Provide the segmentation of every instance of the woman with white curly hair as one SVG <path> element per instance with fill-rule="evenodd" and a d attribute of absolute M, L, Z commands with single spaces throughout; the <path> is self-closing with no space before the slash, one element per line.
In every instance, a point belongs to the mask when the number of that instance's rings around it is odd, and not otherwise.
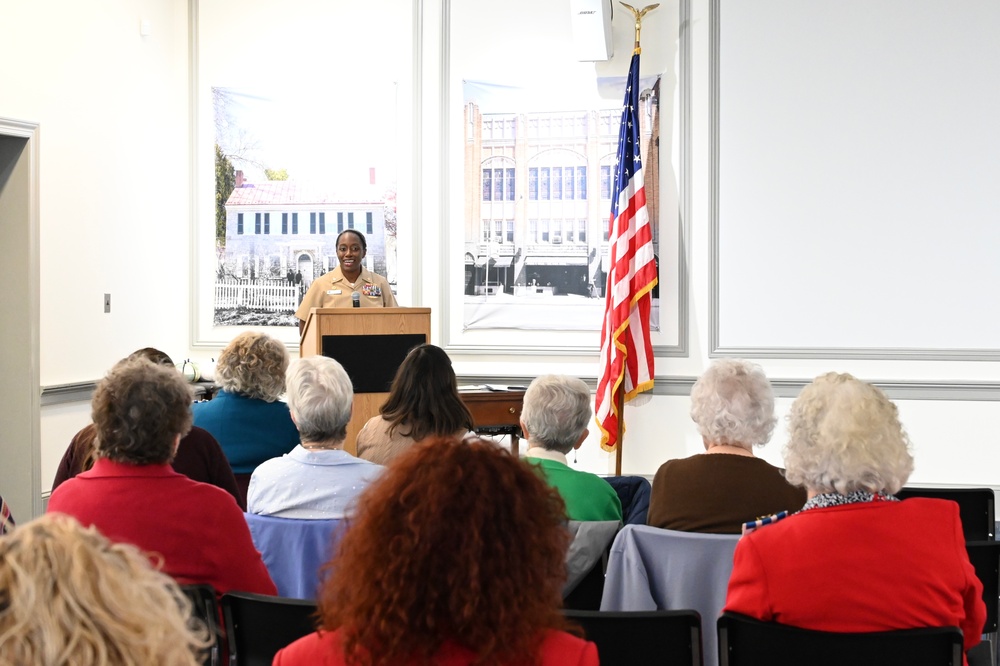
<path fill-rule="evenodd" d="M 942 500 L 915 498 L 900 502 L 893 495 L 906 481 L 914 466 L 907 437 L 899 421 L 896 406 L 877 388 L 848 374 L 828 373 L 804 388 L 789 412 L 789 440 L 783 453 L 789 481 L 806 487 L 809 499 L 800 512 L 745 534 L 736 548 L 725 610 L 798 627 L 833 632 L 869 632 L 935 626 L 958 626 L 963 630 L 966 650 L 980 642 L 985 616 L 982 587 L 968 558 L 957 504 Z"/>
<path fill-rule="evenodd" d="M 806 498 L 804 491 L 789 484 L 780 470 L 754 455 L 753 448 L 763 446 L 769 441 L 775 425 L 773 389 L 760 366 L 741 359 L 725 359 L 714 362 L 693 386 L 691 394 L 691 417 L 698 426 L 706 451 L 688 458 L 669 460 L 659 468 L 654 478 L 647 523 L 660 528 L 703 533 L 739 534 L 744 523 L 783 511 L 794 511 L 802 506 Z"/>

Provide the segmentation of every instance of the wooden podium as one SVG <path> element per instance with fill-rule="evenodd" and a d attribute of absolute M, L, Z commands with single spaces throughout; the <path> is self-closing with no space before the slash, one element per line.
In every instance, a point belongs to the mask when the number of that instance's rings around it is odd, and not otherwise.
<path fill-rule="evenodd" d="M 356 435 L 367 421 L 377 414 L 387 399 L 392 380 L 399 365 L 413 347 L 430 341 L 430 308 L 312 308 L 306 320 L 300 343 L 300 356 L 326 355 L 340 362 L 351 377 L 355 391 L 352 417 L 348 427 L 344 449 L 356 455 Z"/>

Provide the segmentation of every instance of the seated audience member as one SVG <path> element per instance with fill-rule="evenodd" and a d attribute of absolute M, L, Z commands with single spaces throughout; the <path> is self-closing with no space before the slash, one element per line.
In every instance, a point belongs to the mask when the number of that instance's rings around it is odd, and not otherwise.
<path fill-rule="evenodd" d="M 240 334 L 223 350 L 216 364 L 216 380 L 222 387 L 212 400 L 195 403 L 192 408 L 194 425 L 205 429 L 218 440 L 235 475 L 244 503 L 251 474 L 262 462 L 289 452 L 298 443 L 299 437 L 286 403 L 278 401 L 285 389 L 284 381 L 289 359 L 287 351 L 281 342 L 265 334 L 251 331 Z"/>
<path fill-rule="evenodd" d="M 0 542 L 0 664 L 15 664 L 111 666 L 158 664 L 169 666 L 196 666 L 200 661 L 197 654 L 209 644 L 204 626 L 194 630 L 187 625 L 192 607 L 171 578 L 153 569 L 146 557 L 131 545 L 112 543 L 92 528 L 84 528 L 68 516 L 48 515 L 24 524 Z"/>
<path fill-rule="evenodd" d="M 622 507 L 617 493 L 607 482 L 596 475 L 572 469 L 565 455 L 581 446 L 589 433 L 587 425 L 591 417 L 591 394 L 585 383 L 578 378 L 560 375 L 543 375 L 533 380 L 525 393 L 520 423 L 524 438 L 529 441 L 525 460 L 534 465 L 545 480 L 560 493 L 565 503 L 569 519 L 580 521 L 622 521 Z"/>
<path fill-rule="evenodd" d="M 337 361 L 321 355 L 294 360 L 286 373 L 287 395 L 291 416 L 301 434 L 301 443 L 288 454 L 262 463 L 253 473 L 248 492 L 249 513 L 296 519 L 340 519 L 345 517 L 358 494 L 383 471 L 382 466 L 356 458 L 342 449 L 351 415 L 353 398 L 352 380 Z"/>
<path fill-rule="evenodd" d="M 208 583 L 221 594 L 233 589 L 274 595 L 276 591 L 260 555 L 255 549 L 244 516 L 232 496 L 217 487 L 191 480 L 169 467 L 181 437 L 191 428 L 191 389 L 178 372 L 138 357 L 120 362 L 97 384 L 92 401 L 92 417 L 97 433 L 97 459 L 92 468 L 61 484 L 51 495 L 47 511 L 70 514 L 86 525 L 94 525 L 112 541 L 131 543 L 162 562 L 162 570 L 182 583 Z"/>
<path fill-rule="evenodd" d="M 891 495 L 904 485 L 913 468 L 908 439 L 898 419 L 896 406 L 878 389 L 847 374 L 828 373 L 804 388 L 789 412 L 789 440 L 783 452 L 787 479 L 808 489 L 809 500 L 800 512 L 745 534 L 736 547 L 725 610 L 793 626 L 833 632 L 862 632 L 955 625 L 963 630 L 966 650 L 980 642 L 985 616 L 981 585 L 967 555 L 958 509 L 953 502 L 921 498 L 898 501 Z"/>
<path fill-rule="evenodd" d="M 432 663 L 442 665 L 480 664 L 597 665 L 597 646 L 562 631 L 567 625 L 560 611 L 568 537 L 562 500 L 545 483 L 506 451 L 476 437 L 463 444 L 447 440 L 428 440 L 400 455 L 362 496 L 357 514 L 341 543 L 319 597 L 320 631 L 296 641 L 276 654 L 274 665 L 367 663 L 382 664 Z"/>
<path fill-rule="evenodd" d="M 245 503 L 238 489 L 234 475 L 222 450 L 213 436 L 202 428 L 192 427 L 188 434 L 183 437 L 171 465 L 174 470 L 194 480 L 218 486 L 232 495 L 241 508 L 245 510 Z M 58 466 L 52 486 L 52 491 L 65 481 L 91 468 L 96 458 L 95 440 L 96 432 L 93 424 L 88 424 L 73 437 Z M 155 363 L 174 368 L 174 364 L 167 354 L 153 348 L 144 348 L 133 353 L 128 358 L 143 357 Z"/>
<path fill-rule="evenodd" d="M 0 495 L 0 535 L 2 535 L 12 531 L 15 526 L 15 521 L 5 500 Z"/>
<path fill-rule="evenodd" d="M 754 456 L 753 446 L 762 447 L 770 438 L 776 422 L 773 392 L 770 383 L 758 365 L 739 359 L 725 359 L 714 362 L 693 386 L 691 394 L 691 417 L 698 426 L 706 451 L 688 458 L 669 460 L 658 469 L 653 481 L 647 524 L 655 527 L 691 532 L 740 534 L 743 523 L 784 511 L 797 511 L 805 502 L 805 491 L 788 484 L 781 470 Z"/>
<path fill-rule="evenodd" d="M 357 435 L 356 450 L 360 458 L 384 465 L 417 442 L 429 437 L 462 439 L 473 427 L 473 419 L 457 390 L 457 381 L 450 359 L 441 348 L 425 343 L 410 351 L 398 369 L 387 400 L 380 410 L 380 415 L 371 418 Z"/>

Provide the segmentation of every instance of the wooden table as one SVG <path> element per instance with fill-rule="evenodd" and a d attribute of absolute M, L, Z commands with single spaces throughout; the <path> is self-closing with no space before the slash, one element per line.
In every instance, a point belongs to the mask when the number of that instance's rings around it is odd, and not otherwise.
<path fill-rule="evenodd" d="M 482 434 L 511 436 L 511 451 L 515 456 L 519 456 L 520 419 L 524 394 L 524 390 L 504 391 L 492 391 L 484 389 L 460 391 L 460 396 L 472 415 L 476 432 Z"/>

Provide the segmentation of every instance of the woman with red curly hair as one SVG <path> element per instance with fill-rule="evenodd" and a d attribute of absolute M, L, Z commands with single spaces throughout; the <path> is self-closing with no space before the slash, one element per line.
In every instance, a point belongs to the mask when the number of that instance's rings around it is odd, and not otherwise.
<path fill-rule="evenodd" d="M 278 652 L 274 666 L 309 664 L 364 666 L 414 665 L 597 666 L 597 646 L 563 631 L 568 626 L 560 611 L 568 532 L 564 529 L 565 509 L 561 498 L 525 465 L 491 443 L 475 438 L 460 444 L 442 440 L 424 442 L 403 453 L 359 499 L 358 512 L 332 561 L 319 600 L 320 629 Z"/>

